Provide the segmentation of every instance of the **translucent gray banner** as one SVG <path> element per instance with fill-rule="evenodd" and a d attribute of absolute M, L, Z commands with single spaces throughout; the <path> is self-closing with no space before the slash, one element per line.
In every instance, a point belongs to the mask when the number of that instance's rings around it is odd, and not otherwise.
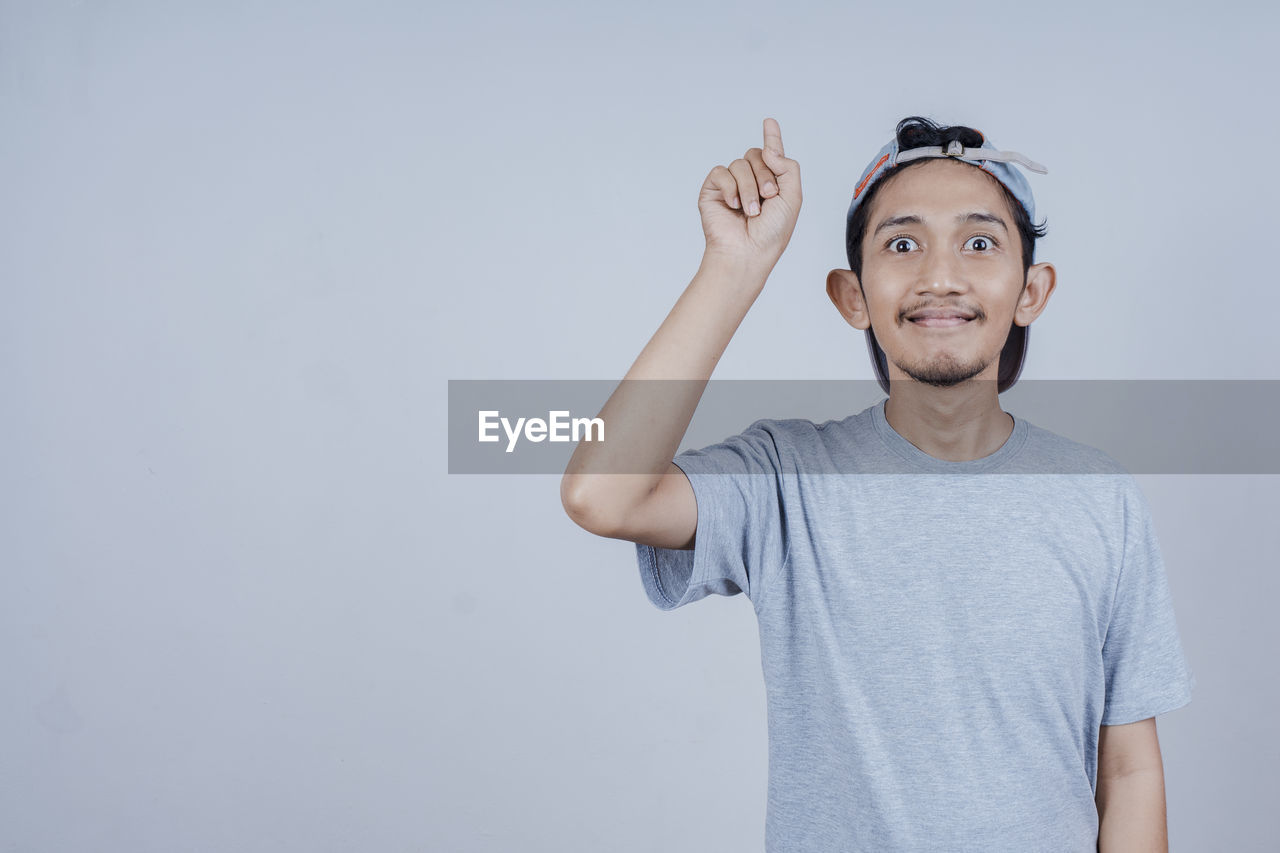
<path fill-rule="evenodd" d="M 588 440 L 611 451 L 609 473 L 649 473 L 646 467 L 629 452 L 616 452 L 620 442 L 673 422 L 691 399 L 699 402 L 679 449 L 702 448 L 739 433 L 758 419 L 806 419 L 816 424 L 848 418 L 886 398 L 878 383 L 870 380 L 448 380 L 448 470 L 450 474 L 562 474 L 579 441 Z M 1280 380 L 1022 380 L 998 398 L 1002 409 L 1036 426 L 1107 453 L 1131 474 L 1279 474 L 1280 468 L 1276 426 L 1280 416 Z M 808 462 L 799 474 L 901 473 L 898 469 L 870 470 L 864 465 L 828 460 Z M 616 391 L 630 400 L 628 423 L 609 423 L 598 415 Z M 1091 470 L 1072 470 L 1073 463 L 1041 463 L 1043 473 L 1096 473 Z"/>

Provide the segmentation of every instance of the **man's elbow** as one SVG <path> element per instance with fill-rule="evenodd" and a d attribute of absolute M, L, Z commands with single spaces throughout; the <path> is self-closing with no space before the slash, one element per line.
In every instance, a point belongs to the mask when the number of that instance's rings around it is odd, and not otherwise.
<path fill-rule="evenodd" d="M 572 521 L 585 530 L 599 536 L 615 538 L 613 534 L 616 528 L 599 499 L 588 491 L 585 482 L 578 476 L 567 474 L 561 480 L 560 494 L 563 509 Z"/>

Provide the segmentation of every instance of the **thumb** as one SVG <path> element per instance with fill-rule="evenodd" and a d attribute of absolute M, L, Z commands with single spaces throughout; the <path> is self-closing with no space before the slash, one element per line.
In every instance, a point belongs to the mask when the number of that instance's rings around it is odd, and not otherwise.
<path fill-rule="evenodd" d="M 800 176 L 799 165 L 795 160 L 786 158 L 783 154 L 766 146 L 762 151 L 762 157 L 766 166 L 776 175 L 779 189 L 779 195 L 791 203 L 798 205 L 801 197 Z"/>

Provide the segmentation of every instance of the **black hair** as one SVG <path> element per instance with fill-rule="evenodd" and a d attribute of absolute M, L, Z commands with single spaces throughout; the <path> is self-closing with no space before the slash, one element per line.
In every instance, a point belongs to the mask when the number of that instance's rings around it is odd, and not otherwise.
<path fill-rule="evenodd" d="M 899 149 L 903 151 L 918 147 L 939 146 L 945 147 L 952 141 L 958 141 L 967 148 L 982 146 L 985 138 L 979 130 L 962 125 L 941 126 L 926 117 L 910 116 L 899 121 L 895 130 Z M 929 162 L 931 158 L 919 158 L 895 167 L 887 174 L 877 179 L 867 191 L 847 226 L 846 247 L 850 267 L 861 284 L 862 264 L 862 246 L 873 201 L 878 191 L 894 176 L 911 167 Z M 1012 214 L 1020 236 L 1025 288 L 1027 270 L 1034 261 L 1035 240 L 1047 233 L 1046 221 L 1034 227 L 1025 208 L 1002 182 L 996 181 Z"/>

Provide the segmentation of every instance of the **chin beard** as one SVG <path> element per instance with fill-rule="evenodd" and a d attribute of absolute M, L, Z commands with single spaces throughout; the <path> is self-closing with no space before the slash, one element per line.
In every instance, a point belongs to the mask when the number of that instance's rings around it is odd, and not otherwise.
<path fill-rule="evenodd" d="M 962 364 L 948 358 L 944 358 L 925 365 L 897 365 L 907 376 L 914 380 L 931 386 L 944 388 L 956 386 L 976 377 L 984 371 L 989 364 L 973 363 Z"/>

